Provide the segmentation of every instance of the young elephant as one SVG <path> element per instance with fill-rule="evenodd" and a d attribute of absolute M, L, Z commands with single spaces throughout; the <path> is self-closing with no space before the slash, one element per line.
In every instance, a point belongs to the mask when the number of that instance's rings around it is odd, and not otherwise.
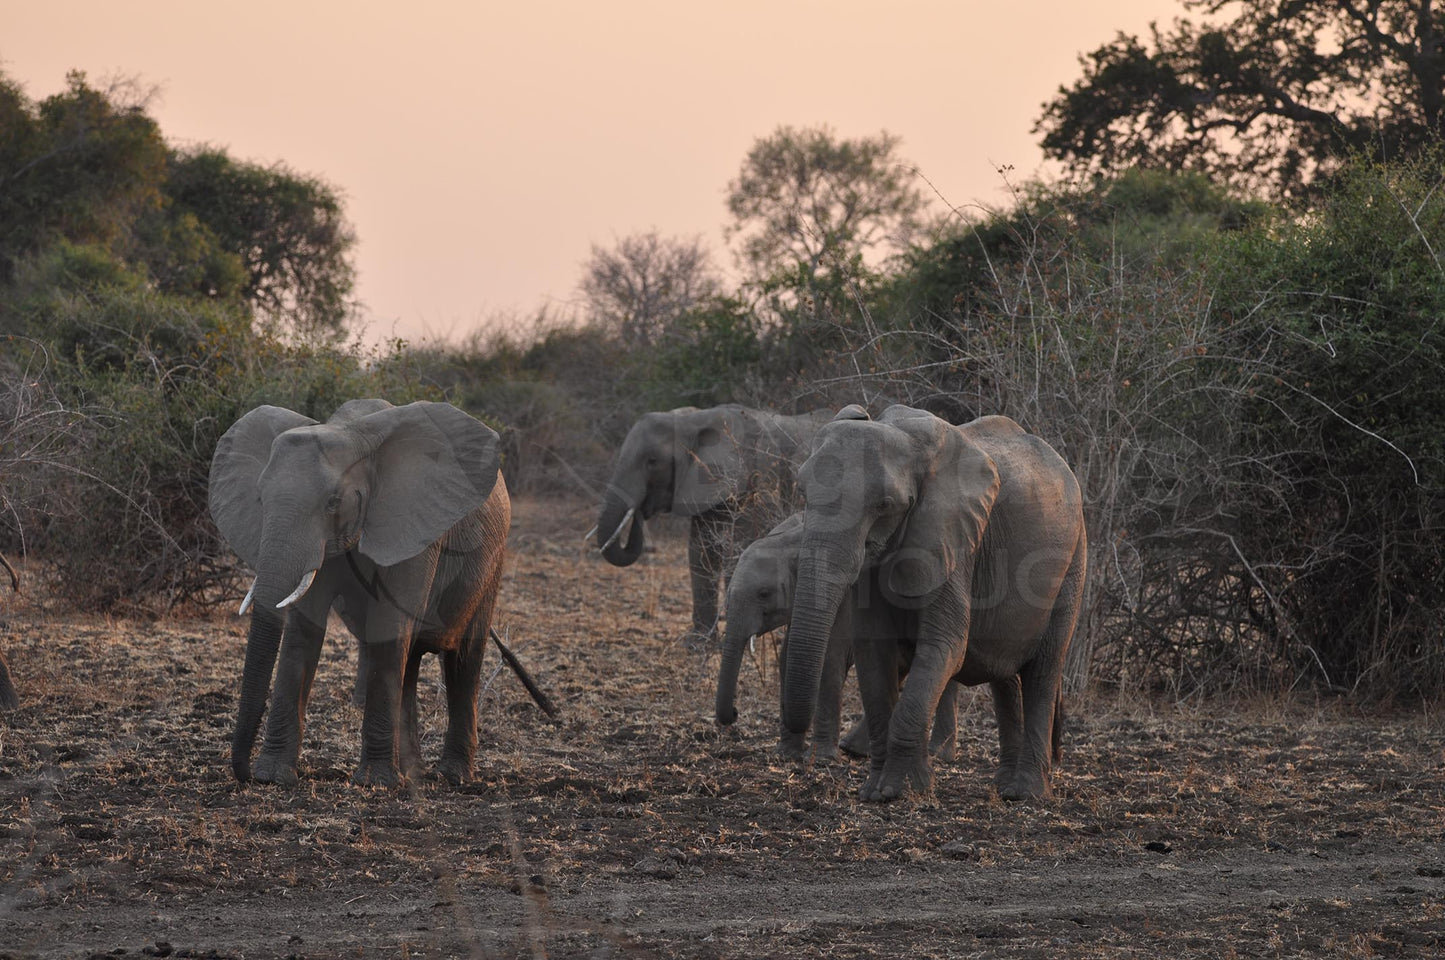
<path fill-rule="evenodd" d="M 791 616 L 799 550 L 803 533 L 803 514 L 794 514 L 743 550 L 726 590 L 726 631 L 716 696 L 716 719 L 728 726 L 736 720 L 736 688 L 743 652 L 755 636 L 786 626 Z M 853 645 L 857 631 L 891 629 L 891 616 L 881 619 L 857 608 L 856 597 L 851 594 L 844 601 L 828 641 L 812 723 L 813 751 L 818 759 L 834 759 L 840 747 L 853 755 L 868 756 L 867 726 L 859 723 L 840 741 L 841 704 L 846 676 L 853 662 Z M 952 760 L 956 749 L 956 705 L 958 686 L 954 683 L 944 694 L 935 713 L 929 752 L 938 759 Z M 806 756 L 805 732 L 795 732 L 783 727 L 778 751 L 789 758 Z M 786 683 L 787 641 L 785 636 L 780 653 L 780 717 Z"/>
<path fill-rule="evenodd" d="M 279 406 L 260 406 L 238 420 L 218 442 L 210 473 L 210 511 L 221 533 L 258 576 L 240 609 L 252 612 L 231 762 L 236 779 L 295 784 L 304 714 L 332 606 L 364 647 L 365 696 L 361 759 L 352 779 L 357 784 L 393 785 L 419 768 L 416 692 L 419 657 L 429 651 L 441 657 L 448 707 L 448 725 L 438 769 L 453 784 L 471 778 L 477 741 L 476 697 L 483 653 L 499 585 L 511 508 L 500 473 L 497 434 L 450 404 L 419 402 L 396 408 L 381 399 L 345 403 L 324 425 Z M 280 647 L 266 736 L 253 769 L 250 758 Z"/>

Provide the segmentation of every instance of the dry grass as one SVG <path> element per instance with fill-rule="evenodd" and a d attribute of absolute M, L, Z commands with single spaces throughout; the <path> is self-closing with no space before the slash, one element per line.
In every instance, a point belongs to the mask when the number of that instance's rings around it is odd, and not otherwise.
<path fill-rule="evenodd" d="M 1166 704 L 1115 694 L 1075 707 L 1053 801 L 1011 806 L 992 796 L 993 727 L 987 694 L 966 698 L 958 761 L 939 768 L 935 795 L 881 807 L 856 802 L 861 766 L 802 767 L 774 758 L 776 676 L 765 644 L 744 674 L 738 727 L 720 732 L 710 718 L 716 657 L 689 653 L 675 643 L 689 621 L 681 531 L 664 529 L 657 552 L 632 569 L 609 568 L 580 542 L 592 519 L 586 504 L 519 501 L 498 627 L 563 710 L 550 722 L 505 671 L 486 690 L 478 782 L 458 790 L 429 779 L 404 792 L 357 789 L 346 782 L 358 751 L 359 712 L 349 704 L 355 649 L 338 628 L 328 641 L 309 716 L 298 789 L 233 785 L 226 758 L 245 629 L 234 615 L 153 625 L 64 616 L 33 601 L 11 609 L 3 640 L 25 705 L 0 721 L 0 956 L 80 956 L 170 944 L 175 956 L 877 956 L 908 946 L 915 956 L 1095 957 L 1433 955 L 1445 948 L 1445 730 L 1437 714 L 1359 716 L 1346 705 L 1284 702 Z M 424 752 L 435 757 L 442 720 L 440 697 L 426 696 Z"/>

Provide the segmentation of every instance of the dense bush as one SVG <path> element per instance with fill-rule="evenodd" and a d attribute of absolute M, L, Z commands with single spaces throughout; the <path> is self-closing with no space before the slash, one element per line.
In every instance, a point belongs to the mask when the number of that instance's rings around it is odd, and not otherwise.
<path fill-rule="evenodd" d="M 216 303 L 157 293 L 99 250 L 61 245 L 31 267 L 13 294 L 6 320 L 10 338 L 0 362 L 0 374 L 12 387 L 0 400 L 0 422 L 9 426 L 4 448 L 13 452 L 3 478 L 10 504 L 10 536 L 54 564 L 60 593 L 87 610 L 200 600 L 213 595 L 212 586 L 232 575 L 233 559 L 212 526 L 206 506 L 207 475 L 216 440 L 240 415 L 261 402 L 287 406 L 321 421 L 347 398 L 378 395 L 399 402 L 435 394 L 410 375 L 402 355 L 285 342 L 254 330 L 244 312 Z M 49 431 L 43 455 L 34 442 L 40 430 Z M 50 406 L 55 416 L 37 421 L 32 412 Z M 65 423 L 63 438 L 53 432 L 57 420 Z"/>

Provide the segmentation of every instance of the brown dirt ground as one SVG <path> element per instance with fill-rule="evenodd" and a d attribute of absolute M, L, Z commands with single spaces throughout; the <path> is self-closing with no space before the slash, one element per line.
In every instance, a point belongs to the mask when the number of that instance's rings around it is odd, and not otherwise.
<path fill-rule="evenodd" d="M 312 699 L 299 789 L 235 785 L 226 761 L 245 630 L 234 614 L 156 624 L 66 616 L 31 598 L 10 607 L 1 637 L 25 705 L 0 720 L 0 957 L 805 957 L 876 957 L 1434 956 L 1445 953 L 1445 724 L 1438 713 L 1367 715 L 1340 704 L 1171 705 L 1100 697 L 1075 708 L 1052 801 L 1004 805 L 990 792 L 995 738 L 987 694 L 965 700 L 958 761 L 939 766 L 935 796 L 884 806 L 857 803 L 860 761 L 815 768 L 776 759 L 776 673 L 765 650 L 746 671 L 741 723 L 721 733 L 710 719 L 716 659 L 675 644 L 686 623 L 684 547 L 675 527 L 637 568 L 612 569 L 581 545 L 591 512 L 584 503 L 518 502 L 499 625 L 564 713 L 549 721 L 509 673 L 497 673 L 485 696 L 478 782 L 458 790 L 428 779 L 403 792 L 355 788 L 347 782 L 358 748 L 359 712 L 349 704 L 355 645 L 334 625 Z M 439 696 L 427 695 L 425 750 L 434 755 L 443 718 Z"/>

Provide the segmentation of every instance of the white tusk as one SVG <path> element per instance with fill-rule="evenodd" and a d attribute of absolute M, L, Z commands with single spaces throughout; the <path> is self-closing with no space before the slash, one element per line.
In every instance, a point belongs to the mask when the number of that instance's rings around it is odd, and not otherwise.
<path fill-rule="evenodd" d="M 253 602 L 256 585 L 256 581 L 254 578 L 252 583 L 240 606 L 238 613 L 240 615 L 246 614 Z"/>
<path fill-rule="evenodd" d="M 584 536 L 583 539 L 584 543 L 591 540 L 596 533 L 598 528 L 595 524 Z"/>
<path fill-rule="evenodd" d="M 604 552 L 611 547 L 618 539 L 629 524 L 633 517 L 636 508 L 630 508 L 625 515 L 618 527 L 600 549 Z"/>
<path fill-rule="evenodd" d="M 305 574 L 296 588 L 290 595 L 276 605 L 278 609 L 285 607 L 302 597 L 308 591 L 311 586 L 316 574 L 316 570 L 312 569 Z"/>
<path fill-rule="evenodd" d="M 757 634 L 754 634 L 749 637 L 749 650 L 750 654 L 756 654 L 756 644 Z"/>

